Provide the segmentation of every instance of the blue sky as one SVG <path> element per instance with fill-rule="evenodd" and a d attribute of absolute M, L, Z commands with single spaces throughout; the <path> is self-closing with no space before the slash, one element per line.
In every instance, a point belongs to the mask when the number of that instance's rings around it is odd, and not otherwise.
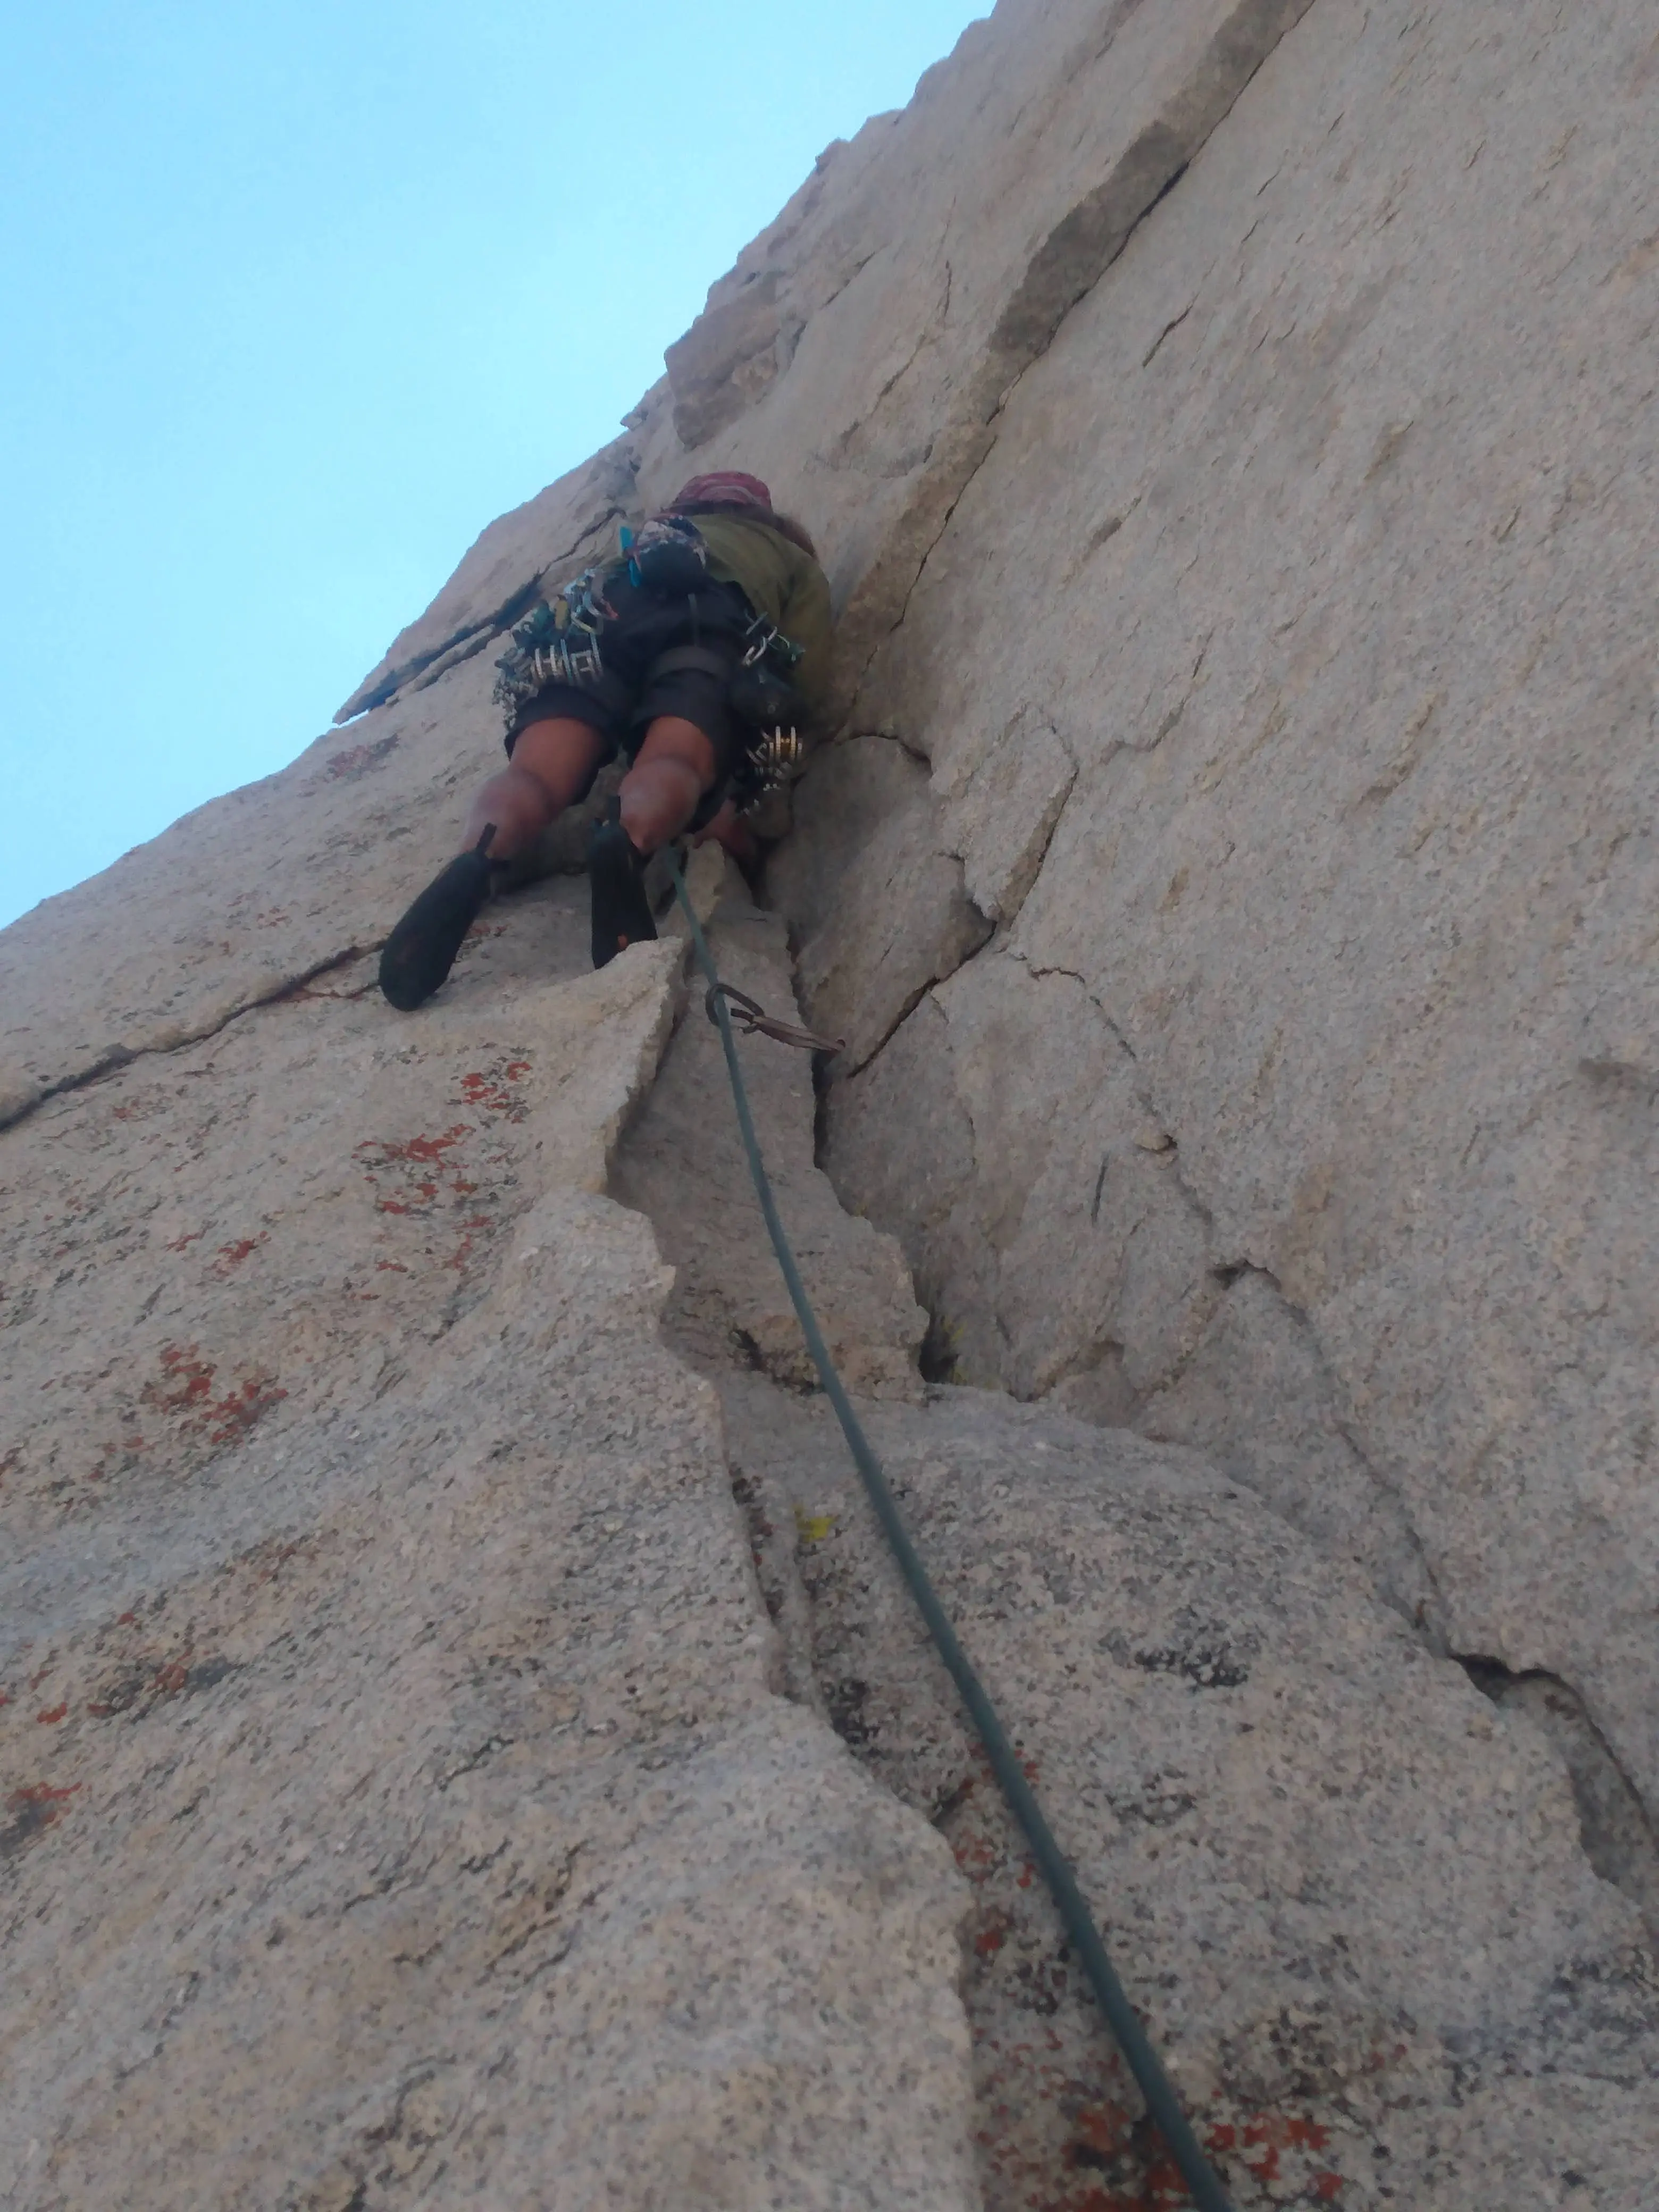
<path fill-rule="evenodd" d="M 741 246 L 777 211 L 827 143 L 898 104 L 990 0 L 788 0 L 771 8 L 722 0 L 590 11 L 527 0 L 175 0 L 12 10 L 0 91 L 0 279 L 6 304 L 0 403 L 0 923 L 100 867 L 204 799 L 282 765 L 315 736 L 398 628 L 428 600 L 480 528 L 608 440 Z"/>

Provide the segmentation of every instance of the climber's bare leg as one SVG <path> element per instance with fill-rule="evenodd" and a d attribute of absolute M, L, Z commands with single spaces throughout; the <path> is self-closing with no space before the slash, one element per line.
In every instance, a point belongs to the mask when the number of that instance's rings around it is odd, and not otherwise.
<path fill-rule="evenodd" d="M 654 853 L 684 830 L 700 800 L 714 782 L 716 767 L 714 748 L 706 733 L 690 720 L 665 715 L 652 721 L 634 763 L 620 787 L 621 820 L 630 843 L 641 855 Z"/>
<path fill-rule="evenodd" d="M 586 794 L 609 748 L 607 740 L 585 721 L 564 716 L 531 723 L 517 737 L 509 766 L 482 786 L 469 811 L 464 848 L 415 900 L 392 929 L 381 951 L 380 985 L 388 1001 L 400 1012 L 414 1012 L 440 988 L 449 974 L 466 933 L 489 896 L 491 861 L 511 860 L 526 848 L 561 811 Z M 476 850 L 487 827 L 493 830 L 487 859 Z"/>
<path fill-rule="evenodd" d="M 495 862 L 513 859 L 531 844 L 558 815 L 586 795 L 608 750 L 605 739 L 588 723 L 568 716 L 531 723 L 519 733 L 508 767 L 489 779 L 475 795 L 467 818 L 464 846 L 474 847 L 487 824 L 495 825 L 489 855 Z"/>
<path fill-rule="evenodd" d="M 747 878 L 751 878 L 761 860 L 760 844 L 748 824 L 738 817 L 734 803 L 728 800 L 692 841 L 696 846 L 708 841 L 717 842 L 733 860 Z"/>

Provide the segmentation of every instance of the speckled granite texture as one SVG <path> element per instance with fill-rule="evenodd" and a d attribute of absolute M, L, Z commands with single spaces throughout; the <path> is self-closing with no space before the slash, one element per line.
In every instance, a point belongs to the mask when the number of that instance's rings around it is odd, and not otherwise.
<path fill-rule="evenodd" d="M 1508 0 L 1005 0 L 892 115 L 836 148 L 720 283 L 611 447 L 488 530 L 322 737 L 282 774 L 213 803 L 0 939 L 0 2201 L 25 2211 L 511 2207 L 549 2212 L 1172 2212 L 1181 2200 L 880 1549 L 824 1417 L 742 1177 L 717 1052 L 674 938 L 587 973 L 581 882 L 556 873 L 488 908 L 448 986 L 407 1021 L 373 992 L 374 947 L 453 844 L 465 787 L 499 757 L 489 663 L 514 611 L 696 468 L 758 469 L 819 536 L 841 612 L 840 730 L 811 764 L 756 906 L 706 854 L 693 877 L 732 979 L 849 1040 L 821 1078 L 759 1039 L 742 1047 L 804 1267 L 943 1586 L 1239 2204 L 1638 2212 L 1659 2203 L 1654 1401 L 1655 420 L 1659 44 L 1648 8 Z"/>

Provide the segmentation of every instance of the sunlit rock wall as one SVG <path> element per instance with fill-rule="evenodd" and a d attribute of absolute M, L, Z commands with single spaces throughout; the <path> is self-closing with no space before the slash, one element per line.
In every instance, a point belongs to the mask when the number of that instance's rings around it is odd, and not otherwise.
<path fill-rule="evenodd" d="M 680 991 L 672 946 L 586 975 L 578 889 L 545 884 L 480 932 L 429 1014 L 402 1025 L 373 996 L 373 947 L 453 843 L 465 787 L 500 756 L 489 666 L 502 627 L 696 468 L 757 468 L 819 535 L 841 610 L 840 709 L 767 877 L 813 1018 L 849 1039 L 818 1105 L 820 1152 L 846 1202 L 901 1237 L 929 1310 L 932 1371 L 1051 1404 L 920 1394 L 908 1358 L 923 1325 L 890 1243 L 838 1218 L 809 1163 L 801 1071 L 758 1094 L 797 1116 L 775 1149 L 811 1223 L 813 1267 L 966 1622 L 1011 1685 L 1081 1866 L 1121 1914 L 1134 1989 L 1201 2081 L 1258 2116 L 1292 2094 L 1346 2131 L 1302 2194 L 1386 2171 L 1441 2212 L 1512 2195 L 1623 2212 L 1651 2166 L 1649 1968 L 1629 1897 L 1656 1914 L 1655 1672 L 1654 1342 L 1654 322 L 1659 312 L 1659 34 L 1644 8 L 1304 0 L 1006 0 L 894 115 L 837 147 L 726 279 L 611 447 L 489 530 L 317 743 L 282 775 L 215 803 L 0 938 L 7 1423 L 0 1440 L 3 2166 L 23 2204 L 270 2203 L 781 2202 L 971 2205 L 988 2105 L 1054 1941 L 1000 1841 L 984 1847 L 1024 1899 L 996 1966 L 958 1950 L 974 1856 L 996 1815 L 933 1787 L 963 1751 L 793 1401 L 717 1398 L 659 1340 L 659 1318 L 802 1382 L 790 1325 L 749 1262 L 734 1155 L 677 1207 L 676 1150 L 724 1107 L 656 1079 Z M 1088 2203 L 1074 2081 L 995 2126 Z M 1295 2193 L 1242 2135 L 1229 2152 L 1248 2204 Z M 1274 1655 L 1256 1678 L 1211 1662 L 1224 1615 Z M 1414 2008 L 1394 2054 L 1317 2025 Z M 869 1771 L 830 1731 L 854 1680 Z M 1159 1472 L 1157 1512 L 1127 1529 L 1139 1466 Z M 1066 2033 L 1098 2053 L 1073 1990 Z"/>
<path fill-rule="evenodd" d="M 986 427 L 988 448 L 861 684 L 852 726 L 873 773 L 894 739 L 931 766 L 929 826 L 917 817 L 912 869 L 859 862 L 833 905 L 819 882 L 853 771 L 832 756 L 801 793 L 802 836 L 775 872 L 822 1018 L 862 1023 L 829 1106 L 828 1159 L 845 1195 L 902 1234 L 957 1373 L 1212 1449 L 1331 1547 L 1361 1558 L 1406 1610 L 1462 1653 L 1565 1678 L 1652 1802 L 1659 1776 L 1654 1457 L 1656 1004 L 1654 336 L 1659 306 L 1659 44 L 1647 9 L 1318 3 L 1280 46 Z M 881 988 L 902 940 L 910 990 L 946 972 L 885 888 L 957 855 L 966 895 L 996 934 L 916 1004 Z"/>

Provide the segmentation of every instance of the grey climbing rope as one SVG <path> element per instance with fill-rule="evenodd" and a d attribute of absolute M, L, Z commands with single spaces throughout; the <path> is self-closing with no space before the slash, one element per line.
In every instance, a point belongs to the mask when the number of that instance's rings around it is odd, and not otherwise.
<path fill-rule="evenodd" d="M 1200 2146 L 1177 2095 L 1116 1973 L 1087 1904 L 988 1693 L 962 1646 L 904 1523 L 884 1470 L 853 1408 L 817 1320 L 777 1210 L 750 1113 L 723 985 L 685 886 L 678 855 L 670 848 L 674 887 L 708 988 L 707 1010 L 720 1032 L 749 1168 L 771 1242 L 808 1347 L 872 1504 L 922 1618 L 977 1730 L 1003 1793 L 1026 1836 L 1103 2012 L 1199 2212 L 1232 2212 L 1230 2201 Z"/>

